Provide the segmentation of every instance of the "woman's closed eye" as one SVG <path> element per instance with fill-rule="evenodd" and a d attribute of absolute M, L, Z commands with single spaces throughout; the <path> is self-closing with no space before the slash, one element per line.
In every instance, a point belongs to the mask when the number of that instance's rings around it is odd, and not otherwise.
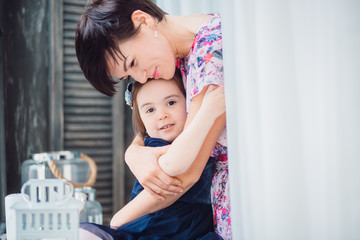
<path fill-rule="evenodd" d="M 123 77 L 118 80 L 125 80 L 130 81 L 132 79 L 130 75 Z"/>
<path fill-rule="evenodd" d="M 133 59 L 130 64 L 130 68 L 134 67 L 135 63 L 135 59 Z"/>
<path fill-rule="evenodd" d="M 132 80 L 132 78 L 129 74 L 128 76 L 123 77 L 118 80 L 128 80 L 128 81 Z M 130 68 L 134 67 L 135 63 L 135 59 L 134 59 L 130 62 L 129 67 Z M 124 69 L 127 70 L 127 68 Z"/>

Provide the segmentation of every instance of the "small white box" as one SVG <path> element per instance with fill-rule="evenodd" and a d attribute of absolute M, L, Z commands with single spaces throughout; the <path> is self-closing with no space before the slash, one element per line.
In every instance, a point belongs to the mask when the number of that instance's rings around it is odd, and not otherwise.
<path fill-rule="evenodd" d="M 6 208 L 7 236 L 8 240 L 54 239 L 78 240 L 79 217 L 79 213 L 85 204 L 73 198 L 73 186 L 69 183 L 62 179 L 31 179 L 22 186 L 21 193 L 13 196 L 9 195 L 7 196 L 9 200 L 6 204 Z M 16 199 L 16 201 L 10 201 L 11 198 Z"/>

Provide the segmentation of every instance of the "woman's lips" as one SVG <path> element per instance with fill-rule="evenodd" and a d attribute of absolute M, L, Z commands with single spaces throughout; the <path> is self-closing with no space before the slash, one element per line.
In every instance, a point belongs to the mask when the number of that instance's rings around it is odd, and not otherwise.
<path fill-rule="evenodd" d="M 153 73 L 152 78 L 157 79 L 159 78 L 159 73 L 157 67 L 155 67 L 155 69 Z"/>

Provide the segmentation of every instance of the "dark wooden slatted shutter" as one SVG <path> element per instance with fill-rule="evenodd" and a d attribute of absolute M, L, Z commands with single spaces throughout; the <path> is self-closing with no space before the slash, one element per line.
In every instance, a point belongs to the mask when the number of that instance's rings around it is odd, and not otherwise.
<path fill-rule="evenodd" d="M 113 138 L 112 140 L 113 128 L 112 124 L 113 118 L 113 112 L 112 99 L 106 96 L 101 94 L 92 87 L 83 75 L 79 67 L 75 52 L 74 43 L 75 32 L 78 20 L 84 9 L 86 1 L 63 0 L 63 41 L 64 59 L 63 88 L 64 126 L 64 149 L 69 150 L 82 152 L 88 155 L 96 161 L 98 169 L 98 176 L 95 186 L 97 199 L 101 204 L 103 208 L 104 224 L 108 224 L 113 212 L 113 160 L 114 156 L 113 149 Z"/>

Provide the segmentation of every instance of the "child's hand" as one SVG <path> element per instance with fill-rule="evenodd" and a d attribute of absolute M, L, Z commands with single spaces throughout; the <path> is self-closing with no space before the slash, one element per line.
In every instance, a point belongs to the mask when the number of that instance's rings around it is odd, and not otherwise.
<path fill-rule="evenodd" d="M 215 119 L 222 115 L 225 111 L 225 105 L 224 86 L 210 85 L 207 89 L 207 90 L 204 96 L 201 108 L 206 112 L 215 117 Z"/>

